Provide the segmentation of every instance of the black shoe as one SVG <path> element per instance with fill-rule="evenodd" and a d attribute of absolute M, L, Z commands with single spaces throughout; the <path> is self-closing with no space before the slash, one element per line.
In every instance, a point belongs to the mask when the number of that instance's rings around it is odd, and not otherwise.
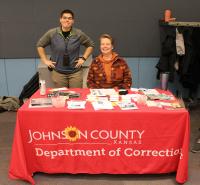
<path fill-rule="evenodd" d="M 198 138 L 193 147 L 191 150 L 191 152 L 196 153 L 200 152 L 200 138 Z"/>

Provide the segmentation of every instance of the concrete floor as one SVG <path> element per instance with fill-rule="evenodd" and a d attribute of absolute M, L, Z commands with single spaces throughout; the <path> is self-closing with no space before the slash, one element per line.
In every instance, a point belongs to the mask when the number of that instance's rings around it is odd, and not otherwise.
<path fill-rule="evenodd" d="M 175 173 L 170 174 L 158 175 L 90 175 L 82 174 L 78 175 L 64 174 L 51 174 L 37 173 L 33 176 L 37 185 L 176 185 L 175 177 Z M 10 180 L 8 177 L 8 169 L 11 151 L 14 129 L 15 125 L 16 113 L 14 112 L 5 112 L 0 114 L 0 185 L 28 185 L 29 183 L 19 180 Z M 189 180 L 184 185 L 200 185 L 200 153 L 195 154 L 190 152 L 189 167 Z M 195 109 L 190 110 L 191 122 L 191 146 L 192 146 L 196 138 L 200 133 L 197 128 L 200 127 L 200 107 L 196 107 Z"/>

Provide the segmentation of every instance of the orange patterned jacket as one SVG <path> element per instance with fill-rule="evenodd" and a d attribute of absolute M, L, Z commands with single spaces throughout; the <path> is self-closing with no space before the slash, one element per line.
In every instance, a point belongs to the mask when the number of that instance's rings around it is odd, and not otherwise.
<path fill-rule="evenodd" d="M 114 61 L 111 68 L 111 82 L 109 83 L 107 83 L 106 74 L 102 63 L 99 59 L 100 57 L 98 56 L 93 60 L 88 73 L 87 80 L 87 84 L 88 88 L 113 88 L 124 89 L 128 89 L 131 87 L 132 83 L 132 79 L 130 70 L 127 64 L 124 59 L 118 56 L 114 58 Z"/>

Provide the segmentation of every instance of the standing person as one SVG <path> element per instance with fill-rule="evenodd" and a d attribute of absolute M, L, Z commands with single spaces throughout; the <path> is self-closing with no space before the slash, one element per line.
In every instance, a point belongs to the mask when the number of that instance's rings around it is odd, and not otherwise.
<path fill-rule="evenodd" d="M 196 139 L 192 149 L 191 148 L 191 152 L 195 153 L 199 153 L 200 151 L 200 137 L 199 135 Z M 200 127 L 199 130 L 200 132 Z"/>
<path fill-rule="evenodd" d="M 104 34 L 100 36 L 100 48 L 101 54 L 98 56 L 93 60 L 89 70 L 87 80 L 87 84 L 89 88 L 113 88 L 124 89 L 128 89 L 131 87 L 132 83 L 132 79 L 130 70 L 127 64 L 124 59 L 120 57 L 117 53 L 113 52 L 114 43 L 113 39 L 110 35 L 106 34 Z"/>
<path fill-rule="evenodd" d="M 84 33 L 79 29 L 73 27 L 74 21 L 74 13 L 70 10 L 66 9 L 61 12 L 60 17 L 60 27 L 53 28 L 48 31 L 41 37 L 37 43 L 37 50 L 42 62 L 52 69 L 51 73 L 53 82 L 54 82 L 56 87 L 64 87 L 81 88 L 83 81 L 82 72 L 81 68 L 83 64 L 92 52 L 94 47 L 94 42 Z M 49 60 L 45 52 L 45 47 L 50 45 L 51 51 L 51 56 Z M 85 46 L 85 50 L 82 56 L 80 56 L 80 47 L 81 45 Z"/>

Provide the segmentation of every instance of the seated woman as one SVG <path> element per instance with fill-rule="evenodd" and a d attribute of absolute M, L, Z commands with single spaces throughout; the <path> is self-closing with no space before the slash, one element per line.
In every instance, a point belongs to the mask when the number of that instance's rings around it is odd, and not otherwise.
<path fill-rule="evenodd" d="M 124 89 L 128 89 L 131 87 L 132 83 L 132 79 L 130 70 L 125 60 L 120 57 L 119 57 L 117 53 L 113 52 L 113 39 L 110 35 L 106 34 L 104 34 L 100 36 L 100 48 L 101 54 L 98 56 L 93 60 L 88 73 L 87 82 L 87 86 L 90 88 L 113 88 Z"/>

